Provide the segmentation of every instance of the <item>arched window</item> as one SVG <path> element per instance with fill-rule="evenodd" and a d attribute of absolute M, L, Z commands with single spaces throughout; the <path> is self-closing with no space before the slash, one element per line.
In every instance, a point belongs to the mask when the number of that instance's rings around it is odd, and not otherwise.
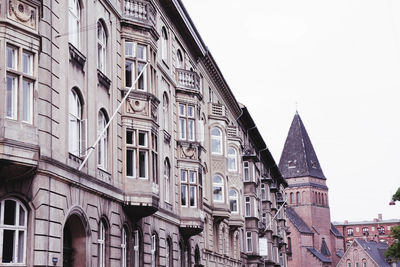
<path fill-rule="evenodd" d="M 151 237 L 151 266 L 154 267 L 158 266 L 159 265 L 158 258 L 158 241 L 158 237 L 156 233 L 153 233 Z"/>
<path fill-rule="evenodd" d="M 165 267 L 172 267 L 173 265 L 173 252 L 172 241 L 170 237 L 167 238 L 167 239 L 165 251 Z"/>
<path fill-rule="evenodd" d="M 106 115 L 105 115 L 104 111 L 100 110 L 98 114 L 98 136 L 100 136 L 101 135 L 98 145 L 98 167 L 103 168 L 101 169 L 106 169 L 107 165 L 107 149 L 108 133 L 107 129 L 102 135 L 103 129 L 104 130 L 107 123 Z"/>
<path fill-rule="evenodd" d="M 165 201 L 168 203 L 170 203 L 170 164 L 168 158 L 166 158 L 164 162 L 164 172 L 165 190 Z"/>
<path fill-rule="evenodd" d="M 106 72 L 106 55 L 107 41 L 106 32 L 103 23 L 100 21 L 98 21 L 97 26 L 97 66 L 100 71 L 104 73 Z"/>
<path fill-rule="evenodd" d="M 82 138 L 82 108 L 81 102 L 77 92 L 74 88 L 70 91 L 69 102 L 69 152 L 74 155 L 79 157 L 83 155 Z"/>
<path fill-rule="evenodd" d="M 127 231 L 125 227 L 122 227 L 121 240 L 121 267 L 127 267 L 127 263 L 128 243 L 128 238 Z"/>
<path fill-rule="evenodd" d="M 169 112 L 169 101 L 167 93 L 165 92 L 163 95 L 163 116 L 164 126 L 164 130 L 168 132 L 169 130 L 169 117 L 170 119 Z"/>
<path fill-rule="evenodd" d="M 105 267 L 106 265 L 106 227 L 105 222 L 101 220 L 99 225 L 98 240 L 98 266 L 101 267 Z"/>
<path fill-rule="evenodd" d="M 133 233 L 133 245 L 134 243 L 133 250 L 133 266 L 135 267 L 139 267 L 141 263 L 141 255 L 140 257 L 141 249 L 141 244 L 142 242 L 140 232 L 139 230 L 135 230 Z"/>
<path fill-rule="evenodd" d="M 214 127 L 211 131 L 211 150 L 212 154 L 215 154 L 222 155 L 222 133 L 220 129 Z"/>
<path fill-rule="evenodd" d="M 290 194 L 290 204 L 294 204 L 294 194 L 292 191 Z"/>
<path fill-rule="evenodd" d="M 229 193 L 230 209 L 232 213 L 238 213 L 238 193 L 235 189 L 231 189 L 230 188 Z"/>
<path fill-rule="evenodd" d="M 214 175 L 213 180 L 213 200 L 216 202 L 224 202 L 224 183 L 223 178 L 219 175 Z"/>
<path fill-rule="evenodd" d="M 300 193 L 301 192 L 296 192 L 296 203 L 297 205 L 301 204 Z"/>
<path fill-rule="evenodd" d="M 69 0 L 69 42 L 77 48 L 79 49 L 80 47 L 80 38 L 81 18 L 81 8 L 79 0 Z"/>
<path fill-rule="evenodd" d="M 167 31 L 165 27 L 162 27 L 161 40 L 161 55 L 163 60 L 166 61 L 167 61 L 168 57 L 168 38 Z"/>
<path fill-rule="evenodd" d="M 27 210 L 21 202 L 17 199 L 9 198 L 10 199 L 5 199 L 0 202 L 1 217 L 0 224 L 0 238 L 1 236 L 0 245 L 0 259 L 2 259 L 1 263 L 25 264 L 26 254 L 27 230 Z"/>
<path fill-rule="evenodd" d="M 235 148 L 231 147 L 229 147 L 228 150 L 228 170 L 231 171 L 236 172 L 237 170 L 237 152 Z"/>
<path fill-rule="evenodd" d="M 177 68 L 183 69 L 184 67 L 183 62 L 183 58 L 182 53 L 180 49 L 178 49 L 177 52 Z"/>

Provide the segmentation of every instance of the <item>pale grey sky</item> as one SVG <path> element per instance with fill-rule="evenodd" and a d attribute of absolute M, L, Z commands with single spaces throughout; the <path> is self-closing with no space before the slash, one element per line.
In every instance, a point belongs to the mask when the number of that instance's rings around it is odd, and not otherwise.
<path fill-rule="evenodd" d="M 319 0 L 182 0 L 199 32 L 212 53 L 237 99 L 248 107 L 277 163 L 278 161 L 298 102 L 298 110 L 310 137 L 327 180 L 332 221 L 355 220 L 371 220 L 381 213 L 384 219 L 400 218 L 400 202 L 395 206 L 388 205 L 392 195 L 400 185 L 400 0 L 337 0 L 333 1 Z"/>

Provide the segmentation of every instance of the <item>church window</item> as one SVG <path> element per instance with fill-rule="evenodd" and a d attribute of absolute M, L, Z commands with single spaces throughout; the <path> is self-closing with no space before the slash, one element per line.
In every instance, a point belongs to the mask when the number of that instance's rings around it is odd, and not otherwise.
<path fill-rule="evenodd" d="M 296 192 L 296 201 L 297 205 L 301 204 L 300 193 L 301 192 Z"/>
<path fill-rule="evenodd" d="M 367 235 L 369 235 L 369 231 L 368 227 L 363 227 L 362 230 L 363 235 L 369 236 Z"/>
<path fill-rule="evenodd" d="M 353 236 L 354 235 L 353 230 L 353 228 L 348 228 L 347 231 L 347 235 L 349 236 Z"/>

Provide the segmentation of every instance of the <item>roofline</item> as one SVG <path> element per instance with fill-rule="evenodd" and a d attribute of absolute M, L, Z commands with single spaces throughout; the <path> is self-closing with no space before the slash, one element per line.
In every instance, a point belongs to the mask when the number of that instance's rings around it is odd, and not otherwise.
<path fill-rule="evenodd" d="M 375 222 L 376 221 L 369 221 L 351 222 L 346 223 L 342 222 L 331 222 L 336 226 L 345 226 L 349 225 L 353 226 L 358 225 L 375 224 L 373 225 L 379 224 L 396 223 L 400 224 L 400 219 L 393 219 L 389 220 L 383 220 Z"/>

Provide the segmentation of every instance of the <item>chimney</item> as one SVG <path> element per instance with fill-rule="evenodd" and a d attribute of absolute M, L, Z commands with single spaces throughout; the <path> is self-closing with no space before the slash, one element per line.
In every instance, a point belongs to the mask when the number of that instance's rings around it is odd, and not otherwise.
<path fill-rule="evenodd" d="M 348 224 L 348 220 L 346 220 L 345 219 L 344 224 Z"/>
<path fill-rule="evenodd" d="M 378 220 L 381 221 L 382 221 L 382 214 L 380 212 L 378 215 Z"/>

